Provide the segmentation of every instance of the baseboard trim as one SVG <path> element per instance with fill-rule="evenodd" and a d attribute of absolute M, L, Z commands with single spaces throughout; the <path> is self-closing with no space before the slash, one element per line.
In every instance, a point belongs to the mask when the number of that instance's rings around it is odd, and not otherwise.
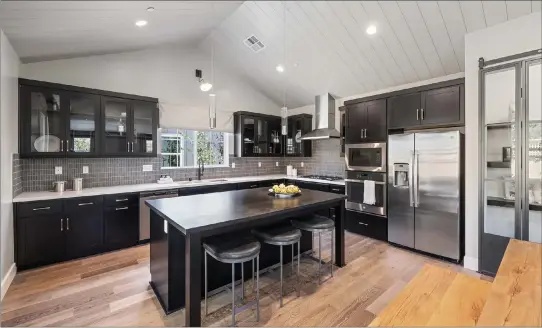
<path fill-rule="evenodd" d="M 476 271 L 478 271 L 478 258 L 471 257 L 467 256 L 464 256 L 464 267 L 471 270 Z"/>
<path fill-rule="evenodd" d="M 16 274 L 17 269 L 15 263 L 13 263 L 2 281 L 1 286 L 1 295 L 0 299 L 1 301 L 4 297 L 14 278 Z"/>

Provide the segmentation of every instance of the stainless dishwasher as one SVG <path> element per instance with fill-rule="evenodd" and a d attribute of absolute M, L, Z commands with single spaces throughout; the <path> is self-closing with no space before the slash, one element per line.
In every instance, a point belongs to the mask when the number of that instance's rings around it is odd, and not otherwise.
<path fill-rule="evenodd" d="M 154 199 L 171 198 L 178 196 L 178 190 L 177 189 L 173 190 L 169 190 L 148 192 L 144 192 L 140 193 L 140 199 L 139 230 L 139 240 L 142 241 L 150 239 L 150 211 L 149 207 L 145 205 L 145 201 Z"/>

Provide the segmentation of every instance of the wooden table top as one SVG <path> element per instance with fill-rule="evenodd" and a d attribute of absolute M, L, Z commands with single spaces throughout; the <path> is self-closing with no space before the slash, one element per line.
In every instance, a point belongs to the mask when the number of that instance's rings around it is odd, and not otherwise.
<path fill-rule="evenodd" d="M 312 190 L 303 190 L 300 196 L 288 199 L 279 199 L 268 195 L 268 188 L 259 188 L 243 190 L 221 192 L 145 201 L 148 206 L 178 229 L 184 233 L 200 232 L 230 226 L 255 220 L 267 218 L 279 215 L 286 215 L 290 212 L 315 209 L 326 205 L 333 206 L 346 198 L 345 195 Z"/>
<path fill-rule="evenodd" d="M 422 269 L 399 294 L 373 321 L 369 326 L 471 326 L 475 325 L 480 316 L 492 283 L 445 268 L 433 265 L 425 265 Z"/>
<path fill-rule="evenodd" d="M 542 245 L 536 243 L 511 239 L 508 246 L 494 281 L 483 312 L 477 325 L 488 326 L 542 326 L 542 255 Z"/>

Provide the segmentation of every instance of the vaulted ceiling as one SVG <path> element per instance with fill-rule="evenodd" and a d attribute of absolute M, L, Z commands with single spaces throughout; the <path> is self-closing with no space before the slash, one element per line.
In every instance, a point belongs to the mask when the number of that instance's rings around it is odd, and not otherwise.
<path fill-rule="evenodd" d="M 222 22 L 214 34 L 215 53 L 222 58 L 226 58 L 271 98 L 280 103 L 284 100 L 284 86 L 286 86 L 286 104 L 291 108 L 313 103 L 315 95 L 328 92 L 338 96 L 350 96 L 406 83 L 433 78 L 464 71 L 464 34 L 541 10 L 541 1 L 285 1 L 246 1 L 231 15 Z M 241 41 L 254 34 L 266 47 L 256 54 Z M 377 26 L 377 33 L 369 36 L 365 31 L 369 25 Z M 275 68 L 279 64 L 285 65 L 285 73 L 278 73 Z M 209 37 L 206 46 L 211 42 Z"/>
<path fill-rule="evenodd" d="M 464 71 L 464 37 L 467 33 L 541 10 L 541 0 L 532 1 L 245 1 L 0 1 L 0 25 L 24 62 L 118 52 L 147 48 L 167 43 L 198 45 L 209 51 L 213 44 L 216 60 L 229 65 L 278 104 L 285 102 L 291 108 L 313 103 L 315 95 L 329 92 L 339 97 L 353 95 Z M 242 42 L 254 34 L 266 47 L 256 53 Z M 149 19 L 149 26 L 139 30 L 132 24 L 138 19 Z M 369 36 L 365 31 L 369 25 L 376 25 L 377 33 Z M 286 68 L 283 73 L 276 72 L 275 67 L 280 64 Z M 144 9 L 152 5 L 156 10 L 150 13 Z"/>

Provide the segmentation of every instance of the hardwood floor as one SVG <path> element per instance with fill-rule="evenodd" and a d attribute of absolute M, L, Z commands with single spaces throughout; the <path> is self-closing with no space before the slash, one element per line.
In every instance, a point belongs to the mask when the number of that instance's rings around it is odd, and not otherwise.
<path fill-rule="evenodd" d="M 165 316 L 149 285 L 149 247 L 148 245 L 23 272 L 17 274 L 2 303 L 1 326 L 182 326 L 184 322 L 184 311 Z M 290 275 L 290 265 L 285 265 L 285 289 L 284 308 L 279 308 L 279 289 L 278 270 L 262 275 L 260 282 L 260 295 L 261 315 L 259 323 L 255 322 L 255 309 L 249 309 L 237 315 L 238 326 L 367 326 L 421 269 L 427 262 L 481 278 L 479 274 L 466 270 L 459 266 L 443 262 L 392 246 L 386 243 L 357 235 L 346 233 L 346 267 L 336 269 L 333 277 L 318 285 L 316 277 L 316 262 L 303 258 L 301 268 L 302 279 L 301 298 L 296 296 L 296 275 Z M 208 326 L 226 326 L 231 324 L 231 296 L 224 291 L 209 299 L 209 315 L 202 320 L 202 324 Z M 330 235 L 326 235 L 322 244 L 324 258 L 329 258 Z M 254 299 L 250 281 L 245 286 L 247 295 L 245 302 Z M 322 270 L 327 280 L 329 269 L 326 265 Z"/>

